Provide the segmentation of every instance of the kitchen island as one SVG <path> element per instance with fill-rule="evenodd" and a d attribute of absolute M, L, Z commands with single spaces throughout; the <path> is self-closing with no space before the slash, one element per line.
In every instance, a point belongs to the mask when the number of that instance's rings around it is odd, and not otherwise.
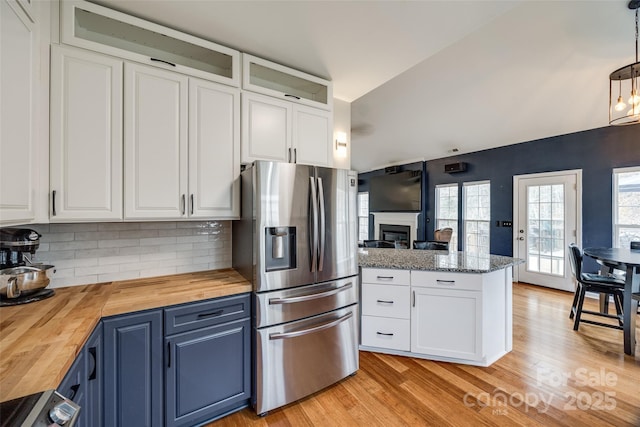
<path fill-rule="evenodd" d="M 524 261 L 514 258 L 494 255 L 480 256 L 457 252 L 401 249 L 382 249 L 364 248 L 359 250 L 358 256 L 361 269 L 361 350 L 372 351 L 436 360 L 483 366 L 488 366 L 512 350 L 512 266 Z"/>

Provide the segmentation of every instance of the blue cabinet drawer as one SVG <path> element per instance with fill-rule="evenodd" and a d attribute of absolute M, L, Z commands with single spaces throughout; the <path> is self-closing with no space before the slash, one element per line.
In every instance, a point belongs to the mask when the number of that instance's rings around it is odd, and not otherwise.
<path fill-rule="evenodd" d="M 184 332 L 250 317 L 251 311 L 251 303 L 250 294 L 243 294 L 226 297 L 218 298 L 212 300 L 196 303 L 187 303 L 189 304 L 164 309 L 164 315 L 165 328 L 164 332 L 166 336 Z"/>

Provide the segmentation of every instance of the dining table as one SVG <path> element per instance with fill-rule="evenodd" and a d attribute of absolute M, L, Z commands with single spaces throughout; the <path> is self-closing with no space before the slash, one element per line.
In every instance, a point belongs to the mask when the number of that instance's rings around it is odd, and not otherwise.
<path fill-rule="evenodd" d="M 624 289 L 623 294 L 623 324 L 624 352 L 628 355 L 635 355 L 636 339 L 636 335 L 635 331 L 638 301 L 631 296 L 640 293 L 640 250 L 621 248 L 587 247 L 582 251 L 585 255 L 595 259 L 605 266 L 626 272 Z"/>

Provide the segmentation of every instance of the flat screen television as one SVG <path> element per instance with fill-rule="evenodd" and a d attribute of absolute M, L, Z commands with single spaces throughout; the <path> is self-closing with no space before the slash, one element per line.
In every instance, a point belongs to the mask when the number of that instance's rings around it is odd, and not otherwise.
<path fill-rule="evenodd" d="M 421 195 L 422 171 L 405 171 L 393 174 L 388 174 L 372 177 L 370 181 L 369 194 L 369 211 L 374 212 L 419 212 L 421 209 Z"/>

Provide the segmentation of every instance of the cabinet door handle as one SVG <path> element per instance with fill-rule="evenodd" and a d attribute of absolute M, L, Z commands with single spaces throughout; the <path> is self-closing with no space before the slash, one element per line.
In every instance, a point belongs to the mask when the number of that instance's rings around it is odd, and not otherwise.
<path fill-rule="evenodd" d="M 89 381 L 94 380 L 96 379 L 98 366 L 97 365 L 98 361 L 97 360 L 97 354 L 96 347 L 91 347 L 87 349 L 92 358 L 94 363 L 92 372 L 89 374 L 88 379 Z"/>
<path fill-rule="evenodd" d="M 292 159 L 291 152 L 291 148 L 289 148 L 288 151 L 288 163 L 291 163 L 291 157 Z"/>
<path fill-rule="evenodd" d="M 73 400 L 78 391 L 80 387 L 80 384 L 76 384 L 70 387 L 71 392 L 72 392 L 70 396 L 66 397 L 70 400 Z"/>
<path fill-rule="evenodd" d="M 56 190 L 53 190 L 52 193 L 52 216 L 56 216 L 56 207 L 55 203 L 56 197 Z"/>
<path fill-rule="evenodd" d="M 295 147 L 293 150 L 294 156 L 294 158 L 293 163 L 297 163 L 297 150 Z"/>
<path fill-rule="evenodd" d="M 151 57 L 150 60 L 152 61 L 164 63 L 173 67 L 177 66 L 176 65 L 176 64 L 169 62 L 165 60 L 160 59 Z"/>
<path fill-rule="evenodd" d="M 170 368 L 171 366 L 171 343 L 169 342 L 167 342 L 167 356 L 168 366 L 166 367 Z"/>
<path fill-rule="evenodd" d="M 285 94 L 284 96 L 286 97 L 293 98 L 297 100 L 298 100 L 302 99 L 298 96 L 290 94 Z"/>
<path fill-rule="evenodd" d="M 211 317 L 215 317 L 221 315 L 224 311 L 224 309 L 220 309 L 213 312 L 205 313 L 201 313 L 197 315 L 198 320 L 199 319 L 202 319 Z"/>
<path fill-rule="evenodd" d="M 415 291 L 412 291 L 412 306 L 415 307 Z"/>
<path fill-rule="evenodd" d="M 392 300 L 377 300 L 378 303 L 388 304 L 392 304 L 395 302 Z"/>
<path fill-rule="evenodd" d="M 190 196 L 190 215 L 193 215 L 194 211 L 194 196 L 192 193 Z"/>
<path fill-rule="evenodd" d="M 392 336 L 395 334 L 391 333 L 386 333 L 380 332 L 376 332 L 377 335 L 388 336 Z"/>
<path fill-rule="evenodd" d="M 437 284 L 450 286 L 454 286 L 455 285 L 455 281 L 453 280 L 442 280 L 438 279 L 436 280 Z"/>
<path fill-rule="evenodd" d="M 377 276 L 377 279 L 384 280 L 393 280 L 394 278 L 394 276 Z"/>
<path fill-rule="evenodd" d="M 182 194 L 181 199 L 181 214 L 184 215 L 185 215 L 186 207 L 186 203 L 185 194 Z"/>

